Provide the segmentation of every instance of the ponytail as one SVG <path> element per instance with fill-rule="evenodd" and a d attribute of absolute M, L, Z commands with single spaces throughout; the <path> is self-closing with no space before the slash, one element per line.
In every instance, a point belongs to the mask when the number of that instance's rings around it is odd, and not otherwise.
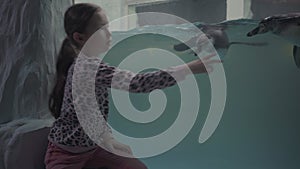
<path fill-rule="evenodd" d="M 58 58 L 56 66 L 56 82 L 49 99 L 49 108 L 51 112 L 51 113 L 54 117 L 56 120 L 60 115 L 61 109 L 64 93 L 64 89 L 69 68 L 74 61 L 74 60 L 77 55 L 73 47 L 69 38 L 65 38 L 62 44 L 62 46 L 58 55 Z"/>
<path fill-rule="evenodd" d="M 64 18 L 64 28 L 67 35 L 67 38 L 63 40 L 62 46 L 59 52 L 56 67 L 56 82 L 49 99 L 48 105 L 52 115 L 57 119 L 60 116 L 63 99 L 66 80 L 69 68 L 74 61 L 75 58 L 81 47 L 73 38 L 73 33 L 75 32 L 84 33 L 89 21 L 93 15 L 97 11 L 101 11 L 100 7 L 96 5 L 87 3 L 79 3 L 69 7 L 65 13 Z"/>

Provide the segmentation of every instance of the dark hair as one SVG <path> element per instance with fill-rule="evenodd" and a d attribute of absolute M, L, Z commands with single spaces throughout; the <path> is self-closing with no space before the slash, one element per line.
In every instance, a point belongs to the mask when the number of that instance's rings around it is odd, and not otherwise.
<path fill-rule="evenodd" d="M 60 117 L 60 113 L 64 94 L 64 89 L 66 81 L 68 70 L 71 65 L 74 61 L 77 56 L 78 52 L 75 51 L 80 49 L 80 47 L 73 38 L 73 32 L 84 33 L 85 29 L 89 21 L 96 11 L 100 11 L 101 9 L 100 7 L 92 4 L 86 3 L 80 3 L 72 6 L 68 8 L 64 15 L 64 28 L 67 35 L 63 42 L 58 55 L 56 67 L 56 82 L 49 99 L 49 108 L 52 115 L 56 118 Z"/>

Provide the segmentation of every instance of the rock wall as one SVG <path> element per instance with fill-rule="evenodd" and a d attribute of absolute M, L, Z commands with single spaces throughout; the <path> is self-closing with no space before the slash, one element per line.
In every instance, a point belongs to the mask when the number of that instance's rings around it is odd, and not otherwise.
<path fill-rule="evenodd" d="M 48 114 L 47 101 L 48 103 L 48 96 L 52 87 L 55 68 L 55 56 L 59 49 L 62 41 L 65 36 L 63 28 L 63 15 L 68 6 L 72 5 L 72 0 L 49 0 L 45 1 L 37 0 L 1 0 L 0 7 L 0 84 L 0 124 L 5 122 L 24 117 L 40 117 Z"/>

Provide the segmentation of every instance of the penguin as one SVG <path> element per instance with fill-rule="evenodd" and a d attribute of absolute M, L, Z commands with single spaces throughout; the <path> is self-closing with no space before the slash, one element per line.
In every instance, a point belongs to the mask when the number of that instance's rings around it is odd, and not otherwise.
<path fill-rule="evenodd" d="M 274 34 L 289 42 L 294 45 L 293 48 L 293 55 L 295 63 L 298 68 L 300 68 L 300 13 L 290 13 L 286 14 L 283 14 L 270 16 L 263 19 L 259 22 L 258 26 L 249 32 L 247 34 L 248 38 L 259 34 L 263 34 L 269 32 Z"/>
<path fill-rule="evenodd" d="M 228 50 L 231 45 L 241 45 L 260 46 L 264 46 L 268 44 L 266 43 L 261 43 L 241 42 L 230 42 L 228 36 L 226 32 L 227 26 L 225 25 L 204 25 L 200 27 L 200 30 L 204 33 L 193 37 L 187 41 L 179 44 L 174 45 L 174 47 L 173 47 L 175 51 L 184 51 L 190 49 L 192 49 L 188 46 L 194 47 L 196 48 L 194 54 L 195 55 L 199 54 L 200 53 L 204 50 L 203 48 L 205 43 L 209 42 L 213 45 L 220 57 L 220 58 L 224 58 L 226 55 Z"/>

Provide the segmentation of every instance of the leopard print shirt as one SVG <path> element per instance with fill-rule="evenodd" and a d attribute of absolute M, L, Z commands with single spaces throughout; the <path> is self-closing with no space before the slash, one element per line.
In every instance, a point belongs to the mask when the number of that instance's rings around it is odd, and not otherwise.
<path fill-rule="evenodd" d="M 147 93 L 157 89 L 161 89 L 172 86 L 178 81 L 184 80 L 186 74 L 182 73 L 171 68 L 166 70 L 161 70 L 150 72 L 136 74 L 127 70 L 121 70 L 117 68 L 101 62 L 101 63 L 96 59 L 84 59 L 89 60 L 87 65 L 86 61 L 82 62 L 83 59 L 77 59 L 76 65 L 80 65 L 81 62 L 83 66 L 82 71 L 75 71 L 87 80 L 94 78 L 95 90 L 94 90 L 97 102 L 97 106 L 104 116 L 98 118 L 102 119 L 100 135 L 96 136 L 101 139 L 101 135 L 105 132 L 112 132 L 106 122 L 109 109 L 109 96 L 108 92 L 109 88 L 113 88 L 138 93 Z M 75 61 L 69 68 L 64 91 L 64 95 L 60 115 L 54 122 L 48 137 L 49 141 L 59 145 L 71 147 L 93 147 L 97 146 L 84 131 L 82 126 L 78 119 L 78 114 L 76 114 L 74 103 L 74 97 L 72 93 L 72 85 L 75 64 Z M 87 75 L 86 71 L 91 71 L 92 67 L 96 68 L 95 75 Z M 90 103 L 81 100 L 80 102 L 87 110 Z M 83 84 L 78 86 L 84 88 Z"/>

